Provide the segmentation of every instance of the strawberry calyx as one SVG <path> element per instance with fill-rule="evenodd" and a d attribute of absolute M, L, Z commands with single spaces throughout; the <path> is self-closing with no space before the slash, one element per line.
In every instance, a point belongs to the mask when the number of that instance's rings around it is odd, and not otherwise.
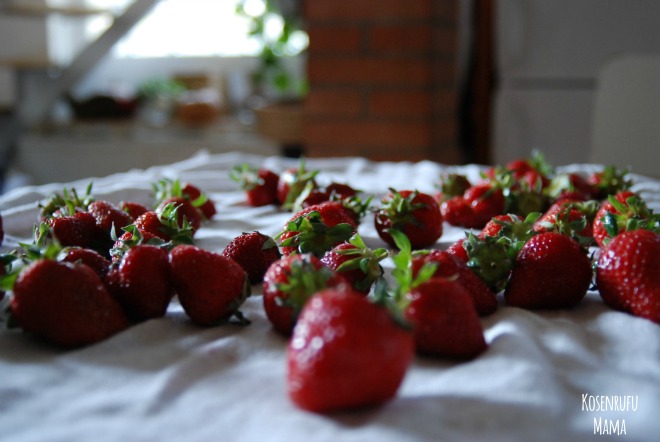
<path fill-rule="evenodd" d="M 590 184 L 593 186 L 600 198 L 605 198 L 616 193 L 630 189 L 633 183 L 627 176 L 630 170 L 626 169 L 618 169 L 614 166 L 606 166 L 602 171 L 594 173 L 589 179 Z"/>
<path fill-rule="evenodd" d="M 287 210 L 295 210 L 296 203 L 299 199 L 306 189 L 313 189 L 317 187 L 315 179 L 319 172 L 319 170 L 306 170 L 304 159 L 301 159 L 297 170 L 291 175 L 291 179 L 288 183 L 289 188 L 286 197 L 282 203 L 282 207 Z"/>
<path fill-rule="evenodd" d="M 255 189 L 255 188 L 264 184 L 263 178 L 259 176 L 257 168 L 247 163 L 243 163 L 238 165 L 237 165 L 230 171 L 229 175 L 230 179 L 238 183 L 241 190 L 249 191 Z"/>
<path fill-rule="evenodd" d="M 495 237 L 501 241 L 506 243 L 518 253 L 523 246 L 533 235 L 534 237 L 537 233 L 534 229 L 535 222 L 543 215 L 539 212 L 533 212 L 522 218 L 515 214 L 509 214 L 505 217 L 496 217 L 492 218 L 492 222 L 500 227 Z"/>
<path fill-rule="evenodd" d="M 473 270 L 491 289 L 497 293 L 504 289 L 506 282 L 513 267 L 516 256 L 522 246 L 520 241 L 513 241 L 504 237 L 489 237 L 479 238 L 470 232 L 466 232 L 467 237 L 463 244 L 469 258 L 467 266 Z"/>
<path fill-rule="evenodd" d="M 363 217 L 370 211 L 371 204 L 374 197 L 373 195 L 368 196 L 365 200 L 356 195 L 340 198 L 334 194 L 330 197 L 330 201 L 338 201 L 352 213 L 355 220 L 358 224 Z"/>
<path fill-rule="evenodd" d="M 467 189 L 472 185 L 465 175 L 454 173 L 447 173 L 442 178 L 438 187 L 444 201 L 456 196 L 462 196 Z"/>
<path fill-rule="evenodd" d="M 284 297 L 279 296 L 275 298 L 275 302 L 280 306 L 290 307 L 298 314 L 309 298 L 315 294 L 328 286 L 328 283 L 335 274 L 332 270 L 324 266 L 315 266 L 311 259 L 311 255 L 307 254 L 303 254 L 300 259 L 293 260 L 288 270 L 286 282 L 277 284 L 277 290 L 288 295 Z"/>
<path fill-rule="evenodd" d="M 207 195 L 201 191 L 199 196 L 193 199 L 184 191 L 184 187 L 179 179 L 170 179 L 166 178 L 158 181 L 152 185 L 155 194 L 156 208 L 164 201 L 170 198 L 184 198 L 190 201 L 191 204 L 197 209 L 201 208 L 208 200 Z"/>
<path fill-rule="evenodd" d="M 55 216 L 66 216 L 73 215 L 80 210 L 86 211 L 88 207 L 95 199 L 92 194 L 93 183 L 91 181 L 85 189 L 85 193 L 80 196 L 75 188 L 68 189 L 63 187 L 62 193 L 54 193 L 43 203 L 39 204 L 40 213 L 43 218 L 47 218 Z"/>
<path fill-rule="evenodd" d="M 287 237 L 279 245 L 283 247 L 294 247 L 300 254 L 311 253 L 319 257 L 336 245 L 349 239 L 355 232 L 355 227 L 347 223 L 340 223 L 334 226 L 329 226 L 324 223 L 323 219 L 318 211 L 313 211 L 289 221 L 283 231 L 278 234 L 275 238 L 281 238 L 287 231 L 293 234 Z"/>
<path fill-rule="evenodd" d="M 604 228 L 609 236 L 603 242 L 608 243 L 614 237 L 623 231 L 643 229 L 650 230 L 657 228 L 660 216 L 654 214 L 648 207 L 644 200 L 635 195 L 630 196 L 623 202 L 617 199 L 615 195 L 609 195 L 608 200 L 612 207 L 617 213 L 607 210 L 602 219 Z"/>
<path fill-rule="evenodd" d="M 383 275 L 384 272 L 380 262 L 388 256 L 388 251 L 384 248 L 370 249 L 359 234 L 355 233 L 347 242 L 353 246 L 352 248 L 334 249 L 338 254 L 349 258 L 336 268 L 339 273 L 358 269 L 366 276 L 361 280 L 356 282 L 356 289 L 363 290 L 368 288 Z"/>

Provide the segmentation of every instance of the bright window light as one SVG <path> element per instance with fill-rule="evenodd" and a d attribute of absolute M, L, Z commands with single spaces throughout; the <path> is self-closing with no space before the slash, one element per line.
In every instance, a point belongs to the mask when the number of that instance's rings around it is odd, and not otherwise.
<path fill-rule="evenodd" d="M 161 0 L 146 17 L 133 28 L 113 49 L 113 54 L 119 58 L 184 57 L 228 56 L 250 56 L 257 55 L 261 49 L 260 43 L 248 36 L 250 20 L 235 13 L 236 0 Z M 88 22 L 87 31 L 90 35 L 96 35 L 110 24 L 99 17 Z M 108 6 L 108 0 L 87 0 L 90 6 Z M 262 2 L 255 0 L 252 6 L 257 12 Z"/>

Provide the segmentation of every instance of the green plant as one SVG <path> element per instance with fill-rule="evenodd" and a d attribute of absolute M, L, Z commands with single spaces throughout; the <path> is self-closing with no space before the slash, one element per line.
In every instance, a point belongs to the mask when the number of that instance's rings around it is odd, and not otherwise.
<path fill-rule="evenodd" d="M 302 27 L 302 22 L 299 10 L 299 0 L 237 0 L 236 10 L 238 14 L 248 18 L 250 22 L 249 35 L 259 41 L 261 45 L 261 50 L 259 55 L 261 62 L 258 70 L 254 72 L 253 80 L 262 94 L 267 95 L 274 92 L 276 95 L 299 98 L 307 93 L 307 83 L 305 78 L 296 78 L 286 63 L 286 58 L 301 54 L 307 48 L 308 38 Z"/>

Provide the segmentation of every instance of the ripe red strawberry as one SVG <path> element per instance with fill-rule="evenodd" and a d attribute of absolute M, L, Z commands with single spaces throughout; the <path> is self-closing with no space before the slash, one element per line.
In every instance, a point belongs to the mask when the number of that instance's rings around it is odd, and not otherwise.
<path fill-rule="evenodd" d="M 342 275 L 351 285 L 354 290 L 364 294 L 368 294 L 375 281 L 383 275 L 383 269 L 379 263 L 387 256 L 387 251 L 382 248 L 374 250 L 369 249 L 357 232 L 355 235 L 346 242 L 339 244 L 329 251 L 321 258 L 321 262 L 330 269 Z"/>
<path fill-rule="evenodd" d="M 105 282 L 111 294 L 119 302 L 129 318 L 135 321 L 142 321 L 150 319 L 163 317 L 174 294 L 173 285 L 171 281 L 168 257 L 168 253 L 162 248 L 153 245 L 139 244 L 126 251 L 117 265 L 113 266 L 106 277 Z"/>
<path fill-rule="evenodd" d="M 466 191 L 462 198 L 468 201 L 474 212 L 474 214 L 481 228 L 492 218 L 505 212 L 506 202 L 502 190 L 492 183 L 486 182 L 476 184 Z"/>
<path fill-rule="evenodd" d="M 405 295 L 406 306 L 404 310 L 405 317 L 412 324 L 416 350 L 421 354 L 459 359 L 472 359 L 476 357 L 487 349 L 482 327 L 478 315 L 471 297 L 467 290 L 458 282 L 443 278 L 434 277 L 418 286 Z"/>
<path fill-rule="evenodd" d="M 303 309 L 287 350 L 287 386 L 290 397 L 297 406 L 308 411 L 324 413 L 377 405 L 387 401 L 395 396 L 414 355 L 411 333 L 395 323 L 386 309 L 353 292 L 345 286 L 320 291 Z"/>
<path fill-rule="evenodd" d="M 464 245 L 466 238 L 461 238 L 447 247 L 446 251 L 465 263 L 469 262 L 469 257 L 465 248 Z"/>
<path fill-rule="evenodd" d="M 42 259 L 33 262 L 21 271 L 13 287 L 13 295 L 10 306 L 11 312 L 17 323 L 23 330 L 62 347 L 77 347 L 92 344 L 105 339 L 127 328 L 128 322 L 120 306 L 110 295 L 94 270 L 84 264 L 72 264 L 46 259 Z"/>
<path fill-rule="evenodd" d="M 179 221 L 186 221 L 181 219 L 178 212 L 181 209 L 175 204 L 170 204 L 153 211 L 149 211 L 138 217 L 133 224 L 145 237 L 150 236 L 154 236 L 160 238 L 165 241 L 172 241 L 179 243 L 190 244 L 195 233 L 194 228 L 188 223 Z"/>
<path fill-rule="evenodd" d="M 451 278 L 433 277 L 436 272 L 443 273 L 442 262 L 420 258 L 415 262 L 409 240 L 402 232 L 393 229 L 392 234 L 399 252 L 391 257 L 396 269 L 392 273 L 397 284 L 393 292 L 389 294 L 383 284 L 379 284 L 375 293 L 377 299 L 391 299 L 397 309 L 412 326 L 416 350 L 422 354 L 463 359 L 473 358 L 486 349 L 483 333 L 473 299 L 467 289 L 455 279 L 461 277 L 453 274 Z M 447 262 L 452 263 L 453 256 L 446 254 Z"/>
<path fill-rule="evenodd" d="M 482 238 L 487 237 L 498 237 L 503 227 L 508 223 L 514 223 L 520 219 L 517 216 L 512 214 L 502 214 L 494 217 L 483 227 L 479 235 Z"/>
<path fill-rule="evenodd" d="M 284 335 L 290 335 L 297 320 L 299 314 L 308 299 L 321 290 L 329 287 L 333 287 L 346 282 L 344 278 L 338 275 L 321 263 L 319 259 L 312 255 L 296 255 L 287 256 L 273 263 L 266 272 L 263 283 L 263 301 L 266 314 L 276 331 Z"/>
<path fill-rule="evenodd" d="M 129 214 L 123 211 L 108 201 L 94 201 L 88 205 L 88 210 L 95 218 L 97 231 L 94 240 L 94 248 L 100 252 L 104 252 L 110 249 L 114 241 L 111 235 L 112 230 L 119 232 L 133 221 Z"/>
<path fill-rule="evenodd" d="M 263 282 L 264 275 L 272 263 L 280 259 L 281 254 L 274 239 L 257 231 L 249 233 L 244 233 L 232 239 L 222 252 L 223 255 L 233 260 L 243 267 L 247 274 L 251 284 L 257 284 Z"/>
<path fill-rule="evenodd" d="M 239 264 L 221 254 L 202 249 L 192 245 L 178 245 L 169 252 L 169 261 L 173 283 L 180 302 L 185 312 L 193 322 L 199 325 L 206 326 L 230 319 L 233 315 L 242 318 L 238 309 L 250 293 L 250 286 L 245 272 Z"/>
<path fill-rule="evenodd" d="M 605 303 L 615 309 L 624 311 L 660 324 L 660 269 L 658 258 L 660 254 L 660 234 L 647 230 L 632 230 L 616 235 L 599 257 L 596 273 L 596 283 L 601 296 Z"/>
<path fill-rule="evenodd" d="M 217 212 L 214 201 L 212 200 L 196 186 L 189 183 L 184 183 L 182 190 L 182 195 L 192 202 L 195 207 L 200 211 L 203 219 L 210 220 Z"/>
<path fill-rule="evenodd" d="M 555 232 L 546 232 L 534 236 L 525 243 L 515 260 L 512 272 L 504 293 L 505 299 L 509 305 L 529 309 L 549 309 L 570 308 L 577 304 L 584 298 L 591 282 L 592 276 L 591 263 L 586 253 L 579 244 L 568 236 Z"/>
<path fill-rule="evenodd" d="M 319 257 L 336 245 L 349 239 L 358 229 L 350 210 L 338 202 L 329 201 L 315 206 L 311 206 L 298 212 L 287 222 L 282 231 L 277 237 L 282 250 L 282 254 L 286 256 L 295 253 L 311 253 Z"/>
<path fill-rule="evenodd" d="M 562 200 L 581 201 L 588 201 L 595 197 L 597 192 L 591 184 L 582 176 L 576 173 L 565 173 L 563 174 L 559 174 L 553 177 L 549 186 L 548 191 L 549 195 L 556 201 Z"/>
<path fill-rule="evenodd" d="M 184 197 L 170 197 L 163 200 L 156 209 L 157 212 L 160 211 L 162 212 L 167 205 L 172 204 L 177 208 L 177 214 L 178 226 L 182 229 L 186 227 L 186 221 L 194 233 L 200 228 L 202 219 L 200 211 L 189 200 Z"/>
<path fill-rule="evenodd" d="M 142 204 L 136 202 L 128 201 L 120 201 L 120 207 L 124 212 L 128 213 L 133 220 L 137 219 L 141 215 L 146 212 L 150 210 L 150 209 Z"/>
<path fill-rule="evenodd" d="M 70 215 L 59 215 L 47 218 L 46 222 L 50 226 L 52 234 L 62 246 L 76 246 L 86 248 L 91 247 L 96 234 L 96 221 L 92 213 L 79 211 Z"/>
<path fill-rule="evenodd" d="M 562 200 L 555 203 L 534 223 L 534 231 L 541 233 L 549 231 L 554 231 L 568 235 L 579 242 L 584 245 L 589 245 L 593 240 L 593 232 L 592 225 L 596 210 L 595 202 L 579 202 Z"/>
<path fill-rule="evenodd" d="M 482 182 L 474 185 L 467 189 L 463 195 L 454 197 L 444 202 L 441 209 L 444 219 L 450 224 L 456 226 L 470 228 L 483 228 L 490 219 L 505 212 L 506 202 L 502 190 L 494 184 L 490 182 Z"/>
<path fill-rule="evenodd" d="M 248 205 L 255 207 L 278 203 L 277 194 L 277 189 L 280 177 L 271 170 L 263 168 L 256 169 L 248 164 L 243 164 L 235 167 L 230 174 L 230 178 L 239 183 L 240 188 L 245 191 L 245 193 Z"/>
<path fill-rule="evenodd" d="M 375 212 L 374 223 L 379 237 L 389 245 L 395 246 L 395 242 L 389 231 L 393 229 L 399 230 L 408 237 L 413 249 L 418 249 L 432 246 L 441 237 L 443 230 L 443 218 L 437 201 L 430 195 L 416 191 L 407 190 L 397 191 L 390 188 L 390 193 L 382 199 L 380 208 Z"/>
<path fill-rule="evenodd" d="M 180 212 L 185 212 L 191 224 L 195 224 L 199 221 L 211 219 L 215 214 L 216 210 L 214 202 L 196 186 L 189 183 L 182 183 L 177 179 L 163 179 L 153 184 L 155 196 L 155 206 L 160 207 L 164 206 L 169 201 L 175 201 L 181 204 L 183 199 L 187 202 L 186 206 L 190 206 Z"/>
<path fill-rule="evenodd" d="M 592 226 L 594 239 L 598 245 L 602 248 L 616 235 L 627 230 L 634 230 L 640 228 L 649 219 L 652 225 L 654 223 L 650 219 L 652 214 L 645 202 L 636 194 L 630 191 L 623 191 L 611 196 L 603 203 L 594 217 Z"/>
<path fill-rule="evenodd" d="M 109 269 L 111 262 L 95 250 L 75 246 L 77 247 L 66 247 L 57 255 L 57 260 L 70 263 L 75 263 L 79 262 L 87 265 L 95 271 L 99 276 L 103 280 Z"/>
<path fill-rule="evenodd" d="M 463 261 L 446 251 L 435 250 L 431 250 L 421 254 L 417 254 L 413 256 L 412 263 L 413 277 L 416 277 L 423 266 L 427 263 L 435 263 L 437 267 L 432 277 L 441 277 L 449 279 L 454 279 L 467 290 L 474 304 L 477 313 L 481 316 L 485 316 L 494 312 L 497 308 L 497 300 L 495 294 L 478 275 L 473 272 Z"/>

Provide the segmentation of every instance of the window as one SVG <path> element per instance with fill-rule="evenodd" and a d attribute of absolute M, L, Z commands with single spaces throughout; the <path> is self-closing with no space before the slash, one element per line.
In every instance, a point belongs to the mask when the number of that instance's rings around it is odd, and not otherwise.
<path fill-rule="evenodd" d="M 235 13 L 236 0 L 161 0 L 144 19 L 135 26 L 113 49 L 113 56 L 120 58 L 182 57 L 217 56 L 252 56 L 258 54 L 261 44 L 248 36 L 249 19 Z M 107 17 L 99 16 L 88 20 L 86 32 L 91 39 L 102 31 L 110 24 Z M 87 4 L 92 7 L 112 7 L 120 3 L 125 6 L 126 1 L 98 0 L 87 0 Z M 256 9 L 264 0 L 253 0 Z"/>

